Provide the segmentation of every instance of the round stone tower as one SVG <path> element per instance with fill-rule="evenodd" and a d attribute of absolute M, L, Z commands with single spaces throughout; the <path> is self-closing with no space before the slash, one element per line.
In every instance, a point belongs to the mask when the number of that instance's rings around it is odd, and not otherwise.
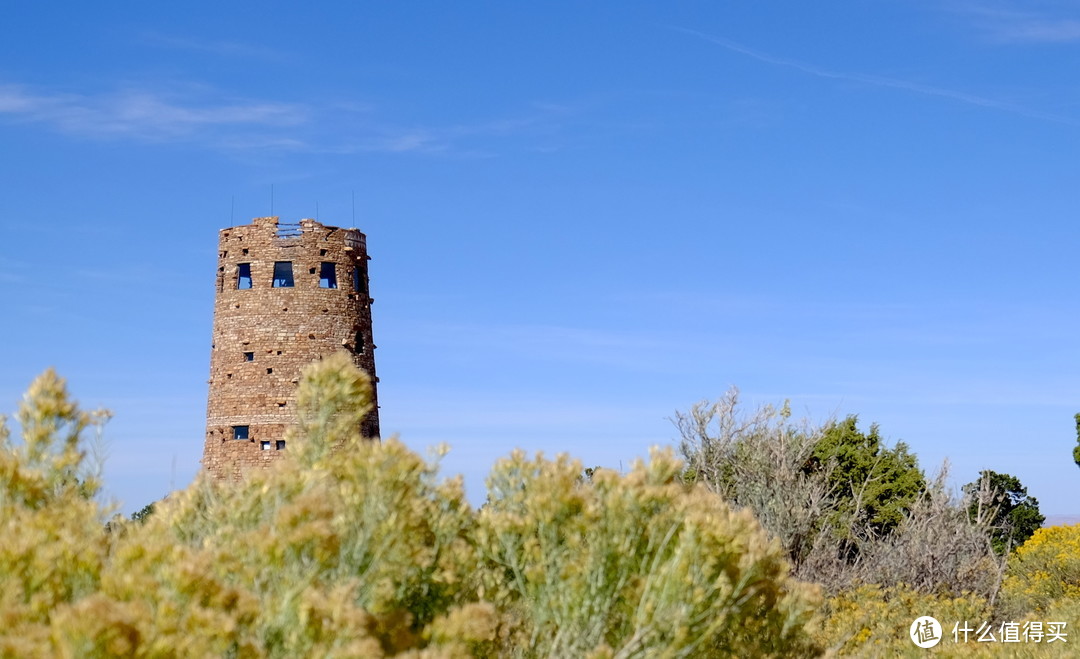
<path fill-rule="evenodd" d="M 285 430 L 293 423 L 296 392 L 302 368 L 324 355 L 343 350 L 350 353 L 355 364 L 371 376 L 374 407 L 359 429 L 364 437 L 379 437 L 374 356 L 365 235 L 358 230 L 326 226 L 307 218 L 296 224 L 280 223 L 278 217 L 255 218 L 251 224 L 222 229 L 220 233 L 206 432 L 203 465 L 216 479 L 234 479 L 253 466 L 267 465 L 287 452 Z"/>

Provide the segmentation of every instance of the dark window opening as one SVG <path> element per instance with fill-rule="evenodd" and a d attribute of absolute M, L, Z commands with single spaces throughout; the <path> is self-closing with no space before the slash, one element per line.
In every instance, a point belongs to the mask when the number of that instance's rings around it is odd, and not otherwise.
<path fill-rule="evenodd" d="M 292 262 L 275 262 L 274 266 L 273 281 L 272 287 L 294 287 Z"/>
<path fill-rule="evenodd" d="M 364 336 L 362 332 L 358 331 L 355 337 L 355 350 L 356 354 L 363 354 L 365 350 L 366 344 Z"/>
<path fill-rule="evenodd" d="M 359 293 L 367 294 L 367 286 L 366 273 L 362 271 L 362 267 L 358 266 L 353 270 L 353 289 Z"/>
<path fill-rule="evenodd" d="M 240 263 L 237 267 L 237 289 L 252 289 L 251 267 L 251 263 Z"/>
<path fill-rule="evenodd" d="M 277 440 L 276 443 L 276 450 L 284 450 L 286 447 L 286 441 L 284 440 Z"/>
<path fill-rule="evenodd" d="M 315 274 L 315 270 L 316 271 L 314 267 L 313 267 L 309 269 L 309 274 Z"/>
<path fill-rule="evenodd" d="M 234 440 L 249 440 L 249 426 L 244 426 L 232 426 L 232 435 Z"/>
<path fill-rule="evenodd" d="M 320 256 L 324 256 L 327 254 L 327 250 L 325 249 L 320 249 Z"/>
<path fill-rule="evenodd" d="M 320 269 L 320 278 L 319 287 L 322 288 L 336 289 L 338 287 L 336 273 L 336 268 L 334 262 L 322 262 Z"/>
<path fill-rule="evenodd" d="M 242 249 L 242 255 L 248 255 L 248 250 L 249 249 L 246 248 Z"/>
<path fill-rule="evenodd" d="M 272 374 L 273 372 L 273 368 L 267 368 L 267 374 Z"/>
<path fill-rule="evenodd" d="M 254 352 L 245 352 L 243 353 L 244 361 L 245 361 L 249 362 L 254 361 Z"/>

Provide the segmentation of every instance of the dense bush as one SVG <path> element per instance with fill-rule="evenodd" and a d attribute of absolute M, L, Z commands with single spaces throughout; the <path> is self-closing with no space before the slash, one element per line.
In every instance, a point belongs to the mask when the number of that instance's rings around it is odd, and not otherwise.
<path fill-rule="evenodd" d="M 1010 558 L 1006 577 L 1002 587 L 1003 608 L 1009 615 L 1016 615 L 1029 612 L 1040 615 L 1045 615 L 1057 609 L 1066 609 L 1071 603 L 1074 613 L 1080 600 L 1080 525 L 1043 528 L 1036 531 Z"/>
<path fill-rule="evenodd" d="M 816 590 L 790 579 L 785 556 L 747 512 L 734 512 L 714 494 L 681 481 L 682 465 L 668 453 L 656 452 L 648 464 L 637 462 L 626 477 L 604 469 L 594 471 L 590 484 L 581 480 L 582 464 L 563 458 L 553 461 L 528 459 L 520 451 L 496 465 L 489 481 L 489 501 L 480 514 L 480 547 L 489 565 L 487 590 L 501 609 L 519 611 L 523 621 L 518 642 L 540 656 L 630 657 L 635 656 L 726 656 L 741 650 L 751 655 L 812 655 L 817 653 L 805 634 L 817 601 Z"/>
<path fill-rule="evenodd" d="M 966 502 L 953 496 L 945 485 L 945 471 L 927 483 L 914 457 L 903 444 L 887 448 L 874 425 L 867 434 L 859 430 L 855 416 L 818 426 L 791 421 L 789 407 L 766 406 L 748 414 L 739 409 L 737 391 L 733 390 L 714 403 L 702 402 L 674 419 L 682 437 L 680 448 L 688 463 L 687 478 L 701 482 L 737 507 L 749 509 L 785 548 L 800 579 L 820 583 L 832 594 L 870 582 L 886 587 L 906 585 L 925 593 L 960 595 L 967 590 L 991 599 L 998 588 L 1002 564 L 992 550 L 988 525 L 969 519 Z"/>
<path fill-rule="evenodd" d="M 512 455 L 492 471 L 488 504 L 478 513 L 465 503 L 459 481 L 437 482 L 434 468 L 395 440 L 368 442 L 353 431 L 366 409 L 366 380 L 344 359 L 333 357 L 307 371 L 300 389 L 301 420 L 288 445 L 292 458 L 231 486 L 200 480 L 156 505 L 139 523 L 112 518 L 95 501 L 97 478 L 87 471 L 80 435 L 99 418 L 80 412 L 67 397 L 62 381 L 50 372 L 34 383 L 19 414 L 23 443 L 4 441 L 0 451 L 0 621 L 0 656 L 222 656 L 227 657 L 396 656 L 811 656 L 818 652 L 812 636 L 817 590 L 790 577 L 785 556 L 747 512 L 734 512 L 715 495 L 681 480 L 682 464 L 662 452 L 624 476 L 601 470 L 586 483 L 576 462 Z"/>
<path fill-rule="evenodd" d="M 945 633 L 949 635 L 953 621 L 980 621 L 989 619 L 990 608 L 986 600 L 972 596 L 958 596 L 929 595 L 914 589 L 901 586 L 885 588 L 875 585 L 865 585 L 841 593 L 828 599 L 824 607 L 827 616 L 819 641 L 841 656 L 871 657 L 882 656 L 923 656 L 927 651 L 913 645 L 907 632 L 912 622 L 923 615 L 932 615 L 946 626 Z M 948 647 L 953 655 L 957 654 L 958 646 Z"/>

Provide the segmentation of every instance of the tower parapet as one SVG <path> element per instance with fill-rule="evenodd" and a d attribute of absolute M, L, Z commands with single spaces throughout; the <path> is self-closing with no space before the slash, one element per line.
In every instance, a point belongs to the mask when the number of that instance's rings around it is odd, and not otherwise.
<path fill-rule="evenodd" d="M 372 410 L 359 428 L 362 437 L 379 437 L 374 350 L 365 235 L 358 230 L 326 226 L 308 218 L 294 224 L 280 223 L 278 217 L 261 217 L 248 224 L 220 230 L 205 447 L 202 466 L 216 478 L 237 479 L 246 468 L 268 464 L 287 451 L 285 430 L 295 422 L 296 390 L 303 367 L 325 355 L 343 350 L 351 354 L 354 363 L 372 378 Z"/>

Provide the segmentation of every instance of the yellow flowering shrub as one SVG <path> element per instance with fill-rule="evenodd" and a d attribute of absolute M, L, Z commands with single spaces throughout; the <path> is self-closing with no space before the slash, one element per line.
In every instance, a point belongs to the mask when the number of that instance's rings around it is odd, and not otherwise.
<path fill-rule="evenodd" d="M 865 658 L 908 657 L 915 659 L 931 655 L 946 657 L 1008 657 L 1012 659 L 1047 659 L 1074 655 L 1072 644 L 1076 642 L 1072 626 L 1080 613 L 1080 604 L 1073 603 L 1071 611 L 1059 611 L 1059 616 L 1042 617 L 1003 618 L 984 599 L 971 595 L 960 597 L 926 594 L 906 586 L 883 588 L 876 585 L 865 585 L 844 592 L 828 599 L 824 608 L 826 618 L 817 638 L 833 655 Z M 909 636 L 911 624 L 921 616 L 933 616 L 942 626 L 942 637 L 935 647 L 923 649 L 915 645 Z M 1046 622 L 1058 620 L 1068 622 L 1066 642 L 1028 639 L 1023 637 L 1023 625 L 1030 620 Z M 1013 641 L 1005 641 L 1002 630 L 1003 622 L 1015 627 Z M 979 641 L 983 624 L 989 634 Z M 959 629 L 954 639 L 954 625 Z M 964 635 L 963 628 L 970 630 Z"/>
<path fill-rule="evenodd" d="M 12 443 L 4 418 L 0 417 L 0 631 L 0 656 L 35 656 L 34 649 L 49 643 L 49 622 L 56 612 L 75 600 L 93 595 L 99 587 L 101 573 L 109 552 L 110 538 L 102 531 L 103 513 L 92 499 L 98 489 L 98 477 L 86 469 L 81 436 L 86 429 L 102 424 L 107 415 L 82 412 L 68 396 L 63 381 L 50 369 L 32 383 L 16 415 L 22 434 L 22 443 Z"/>
<path fill-rule="evenodd" d="M 747 511 L 736 512 L 702 486 L 684 484 L 681 464 L 668 451 L 654 452 L 648 464 L 639 460 L 625 477 L 609 470 L 595 470 L 590 481 L 582 480 L 582 464 L 563 456 L 554 460 L 528 459 L 520 450 L 496 465 L 488 481 L 490 498 L 478 517 L 478 548 L 486 562 L 484 594 L 516 618 L 514 643 L 529 650 L 524 656 L 607 657 L 812 656 L 818 651 L 806 633 L 819 600 L 816 588 L 791 579 L 785 555 Z"/>
<path fill-rule="evenodd" d="M 1005 609 L 1012 614 L 1027 612 L 1040 615 L 1072 602 L 1080 601 L 1080 525 L 1045 527 L 1038 530 L 1010 556 L 1002 589 L 1002 597 Z"/>
<path fill-rule="evenodd" d="M 914 646 L 908 634 L 912 622 L 922 616 L 933 616 L 945 627 L 944 632 L 950 638 L 953 623 L 963 621 L 979 622 L 992 619 L 989 602 L 976 596 L 956 597 L 930 595 L 904 586 L 885 588 L 875 585 L 863 585 L 829 598 L 824 607 L 826 618 L 817 640 L 840 656 L 868 657 L 885 656 L 922 656 L 928 651 Z M 980 651 L 980 647 L 973 643 L 965 645 L 952 645 L 943 640 L 940 650 L 948 647 L 953 656 Z"/>

